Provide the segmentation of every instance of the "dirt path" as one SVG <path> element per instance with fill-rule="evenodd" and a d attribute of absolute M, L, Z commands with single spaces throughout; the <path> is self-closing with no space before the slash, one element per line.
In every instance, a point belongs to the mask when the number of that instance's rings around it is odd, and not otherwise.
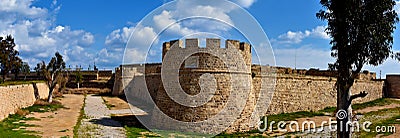
<path fill-rule="evenodd" d="M 62 137 L 64 136 L 73 137 L 73 130 L 75 125 L 76 125 L 78 118 L 80 114 L 80 110 L 83 104 L 84 96 L 82 95 L 75 95 L 65 94 L 64 97 L 60 101 L 65 108 L 57 109 L 59 110 L 52 112 L 38 113 L 34 113 L 26 116 L 29 117 L 33 117 L 41 120 L 34 120 L 26 121 L 27 125 L 28 124 L 36 125 L 36 127 L 28 127 L 25 129 L 29 130 L 41 132 L 40 136 L 43 137 Z"/>
<path fill-rule="evenodd" d="M 85 113 L 85 117 L 82 121 L 81 125 L 78 131 L 78 137 L 118 137 L 118 138 L 122 137 L 126 137 L 124 128 L 122 127 L 120 123 L 111 119 L 110 115 L 110 111 L 104 103 L 102 98 L 99 96 L 87 95 L 85 102 L 85 108 L 84 106 Z"/>
<path fill-rule="evenodd" d="M 362 114 L 370 112 L 377 111 L 383 109 L 388 109 L 393 108 L 400 107 L 400 104 L 393 104 L 395 103 L 387 105 L 382 106 L 378 106 L 368 107 L 360 110 L 356 110 L 357 113 L 362 113 Z"/>

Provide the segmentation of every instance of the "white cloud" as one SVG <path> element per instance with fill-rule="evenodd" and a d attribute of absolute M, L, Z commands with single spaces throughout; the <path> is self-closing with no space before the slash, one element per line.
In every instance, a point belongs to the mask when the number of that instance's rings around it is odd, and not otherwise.
<path fill-rule="evenodd" d="M 281 44 L 297 44 L 301 42 L 306 38 L 311 37 L 325 39 L 330 39 L 329 35 L 326 34 L 325 30 L 326 26 L 317 26 L 310 31 L 311 30 L 300 31 L 295 32 L 291 31 L 288 31 L 287 33 L 280 35 L 279 35 L 277 39 L 274 39 L 270 40 L 274 43 Z"/>
<path fill-rule="evenodd" d="M 191 34 L 195 32 L 195 31 L 181 25 L 181 23 L 177 23 L 177 21 L 172 17 L 171 12 L 167 11 L 163 11 L 162 13 L 153 17 L 154 22 L 157 28 L 157 29 L 161 30 L 163 29 L 167 29 L 168 32 L 172 32 L 172 33 L 181 35 L 183 36 Z M 170 28 L 164 28 L 168 26 Z"/>
<path fill-rule="evenodd" d="M 32 6 L 32 0 L 5 0 L 0 3 L 0 35 L 6 35 L 10 34 L 15 38 L 16 48 L 20 52 L 20 56 L 23 60 L 28 62 L 32 67 L 42 60 L 48 61 L 57 51 L 63 55 L 67 64 L 82 64 L 82 61 L 93 61 L 93 56 L 88 48 L 94 43 L 95 39 L 91 33 L 83 30 L 73 30 L 68 26 L 55 25 L 55 15 L 61 7 L 57 5 L 55 0 L 49 9 Z"/>
<path fill-rule="evenodd" d="M 222 20 L 230 24 L 235 25 L 228 14 L 233 8 L 217 8 L 212 5 L 198 1 L 190 1 L 178 0 L 177 2 L 176 9 L 172 10 L 165 10 L 151 17 L 154 26 L 148 26 L 126 27 L 112 31 L 106 38 L 105 43 L 106 47 L 100 52 L 107 56 L 103 57 L 111 57 L 106 60 L 101 61 L 107 62 L 116 61 L 114 62 L 122 61 L 123 49 L 128 41 L 129 37 L 134 38 L 135 41 L 131 41 L 129 49 L 125 49 L 125 54 L 131 55 L 128 59 L 124 59 L 126 63 L 136 63 L 144 60 L 147 53 L 154 55 L 158 53 L 154 51 L 148 51 L 147 47 L 152 44 L 154 38 L 157 38 L 156 32 L 159 32 L 165 29 L 163 33 L 174 36 L 181 37 L 193 34 L 199 32 L 210 32 L 218 34 L 219 33 L 228 31 L 231 27 L 216 20 L 206 19 L 200 19 L 198 18 L 180 21 L 177 20 L 184 17 L 199 16 L 212 18 Z M 158 39 L 153 42 L 158 44 Z M 131 34 L 134 30 L 136 33 Z"/>
<path fill-rule="evenodd" d="M 216 2 L 211 4 L 209 3 L 203 3 L 199 1 L 189 1 L 179 0 L 177 3 L 177 9 L 171 12 L 172 18 L 193 17 L 207 17 L 207 19 L 203 18 L 191 18 L 190 20 L 186 20 L 182 21 L 182 25 L 193 30 L 208 32 L 220 33 L 221 31 L 225 32 L 232 28 L 228 25 L 229 24 L 234 26 L 235 25 L 230 16 L 229 13 L 236 9 L 236 7 L 228 7 L 233 5 L 228 5 L 221 3 Z"/>
<path fill-rule="evenodd" d="M 232 2 L 234 2 L 243 7 L 248 8 L 256 2 L 258 0 L 232 0 Z"/>
<path fill-rule="evenodd" d="M 302 32 L 298 31 L 300 32 L 295 32 L 289 31 L 286 33 L 279 36 L 278 35 L 278 39 L 279 43 L 285 43 L 290 44 L 295 43 L 299 43 L 305 38 L 309 36 L 310 36 L 310 31 L 307 30 L 307 31 Z"/>
<path fill-rule="evenodd" d="M 115 30 L 109 34 L 106 38 L 105 42 L 106 48 L 102 49 L 99 53 L 102 57 L 101 59 L 99 58 L 99 62 L 110 63 L 114 62 L 115 63 L 121 63 L 124 53 L 123 49 L 125 48 L 130 37 L 136 41 L 130 41 L 128 48 L 129 49 L 125 49 L 125 54 L 132 55 L 126 57 L 133 57 L 128 59 L 123 59 L 128 63 L 135 63 L 140 62 L 144 60 L 148 49 L 147 48 L 152 44 L 154 39 L 154 43 L 158 43 L 157 35 L 152 27 L 146 27 L 139 26 L 135 27 L 124 27 L 120 29 Z"/>
<path fill-rule="evenodd" d="M 311 36 L 318 38 L 325 39 L 327 40 L 331 38 L 330 37 L 326 32 L 325 29 L 326 31 L 327 26 L 317 26 L 316 28 L 312 29 L 311 34 Z"/>
<path fill-rule="evenodd" d="M 99 58 L 95 60 L 98 62 L 107 63 L 111 63 L 115 61 L 120 60 L 121 63 L 121 58 L 123 57 L 116 54 L 112 54 L 109 52 L 108 51 L 106 48 L 104 48 L 102 49 L 98 52 L 98 55 L 100 55 L 108 58 Z"/>
<path fill-rule="evenodd" d="M 394 9 L 398 15 L 399 13 L 400 15 L 400 1 L 396 1 L 396 6 L 395 4 Z"/>
<path fill-rule="evenodd" d="M 83 52 L 86 50 L 83 48 L 91 46 L 94 42 L 94 36 L 90 33 L 86 32 L 82 30 L 71 30 L 70 27 L 57 26 L 57 27 L 51 29 L 46 31 L 47 32 L 42 32 L 40 36 L 33 36 L 25 35 L 26 39 L 20 39 L 18 42 L 17 48 L 20 52 L 23 57 L 28 58 L 37 58 L 43 60 L 48 60 L 49 57 L 53 56 L 54 53 L 58 51 L 61 53 L 65 53 L 64 56 L 67 62 L 78 64 L 80 60 L 89 60 L 92 58 L 87 56 L 91 54 Z M 14 36 L 18 40 L 20 37 L 17 35 Z M 35 64 L 34 62 L 30 64 Z M 75 60 L 68 60 L 73 59 Z"/>
<path fill-rule="evenodd" d="M 135 44 L 139 46 L 140 45 L 141 46 L 150 44 L 157 35 L 154 31 L 154 29 L 150 27 L 123 27 L 122 29 L 118 29 L 113 31 L 108 35 L 107 36 L 105 41 L 105 45 L 114 47 L 121 48 L 125 47 L 126 43 L 129 39 L 131 37 L 136 39 Z M 133 35 L 132 33 L 135 31 L 135 32 Z"/>
<path fill-rule="evenodd" d="M 158 14 L 152 17 L 155 28 L 157 32 L 163 29 L 168 29 L 164 31 L 173 35 L 183 36 L 192 34 L 198 32 L 210 32 L 218 34 L 228 31 L 231 27 L 223 22 L 225 22 L 231 25 L 235 25 L 234 24 L 229 15 L 230 12 L 236 8 L 225 5 L 221 5 L 224 3 L 217 1 L 213 3 L 201 1 L 192 1 L 178 0 L 176 3 L 175 9 L 171 10 L 165 10 Z M 178 21 L 178 19 L 181 19 L 184 18 L 186 19 Z M 193 18 L 187 19 L 187 17 L 195 17 Z"/>
<path fill-rule="evenodd" d="M 36 7 L 32 6 L 32 0 L 2 0 L 4 1 L 0 2 L 0 12 L 4 14 L 11 14 L 18 15 L 27 16 L 31 18 L 36 17 L 40 17 L 46 14 L 47 14 L 47 9 L 41 8 Z"/>
<path fill-rule="evenodd" d="M 107 46 L 111 46 L 120 47 L 125 46 L 125 44 L 128 40 L 130 36 L 134 29 L 134 27 L 123 27 L 122 29 L 118 29 L 111 32 L 106 38 L 105 43 Z"/>
<path fill-rule="evenodd" d="M 177 3 L 177 8 L 175 11 L 171 11 L 174 18 L 188 17 L 193 16 L 200 16 L 218 19 L 222 20 L 231 24 L 234 24 L 231 19 L 228 13 L 235 9 L 230 7 L 220 5 L 217 3 L 210 5 L 208 2 L 207 4 L 197 3 L 197 1 L 189 1 L 179 0 Z"/>

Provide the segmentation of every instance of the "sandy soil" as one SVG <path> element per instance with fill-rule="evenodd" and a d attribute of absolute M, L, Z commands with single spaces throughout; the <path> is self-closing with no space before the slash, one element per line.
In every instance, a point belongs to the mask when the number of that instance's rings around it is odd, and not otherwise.
<path fill-rule="evenodd" d="M 64 98 L 63 98 L 59 100 L 65 108 L 58 109 L 57 111 L 51 112 L 39 113 L 35 113 L 27 115 L 27 117 L 33 117 L 41 120 L 36 120 L 26 121 L 27 125 L 28 124 L 36 125 L 36 127 L 31 127 L 25 128 L 28 130 L 37 131 L 39 132 L 41 137 L 59 137 L 66 136 L 73 137 L 73 130 L 75 125 L 76 125 L 78 118 L 80 114 L 80 109 L 82 108 L 84 97 L 83 95 L 77 95 L 63 94 Z"/>
<path fill-rule="evenodd" d="M 111 110 L 117 110 L 126 109 L 130 109 L 129 104 L 125 101 L 117 97 L 112 97 L 105 96 L 101 97 L 106 101 L 107 104 L 112 105 L 114 106 L 109 109 Z"/>

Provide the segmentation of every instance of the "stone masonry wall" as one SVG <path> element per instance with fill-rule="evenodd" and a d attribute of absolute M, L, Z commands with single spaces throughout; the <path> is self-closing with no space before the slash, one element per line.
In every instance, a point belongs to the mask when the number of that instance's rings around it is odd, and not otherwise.
<path fill-rule="evenodd" d="M 172 67 L 176 61 L 182 60 L 186 53 L 196 53 L 188 56 L 177 69 L 179 70 L 179 82 L 172 80 L 176 77 L 167 78 L 168 82 L 163 82 L 164 86 L 161 84 L 157 93 L 156 100 L 156 104 L 163 113 L 176 120 L 187 122 L 195 122 L 207 120 L 199 125 L 203 127 L 186 128 L 182 127 L 180 129 L 188 131 L 201 132 L 207 129 L 212 132 L 217 131 L 215 124 L 223 124 L 228 120 L 237 120 L 230 128 L 230 131 L 239 131 L 246 130 L 250 124 L 251 111 L 253 104 L 247 104 L 245 99 L 242 103 L 238 101 L 233 102 L 229 102 L 228 97 L 243 97 L 251 92 L 251 61 L 250 44 L 242 43 L 238 41 L 226 40 L 226 48 L 220 48 L 220 39 L 207 39 L 206 48 L 200 48 L 198 39 L 186 39 L 184 48 L 181 41 L 172 41 L 163 45 L 164 47 L 163 63 L 167 67 Z M 184 94 L 177 93 L 181 88 L 186 94 L 194 96 L 204 90 L 205 93 L 209 92 L 213 92 L 212 97 L 209 102 L 201 100 L 197 101 L 186 100 Z M 159 118 L 158 114 L 154 114 L 152 119 L 156 120 L 154 125 L 158 128 L 169 129 L 177 127 L 163 119 Z M 184 106 L 172 100 L 170 96 L 166 92 L 175 93 L 182 99 L 193 104 L 205 103 L 200 106 L 192 107 Z M 241 107 L 245 110 L 250 110 L 237 113 L 241 117 L 237 118 L 233 115 L 236 109 Z M 225 117 L 223 119 L 209 119 L 217 115 Z M 174 74 L 173 70 L 165 69 L 167 74 Z M 177 83 L 181 84 L 176 87 L 168 87 Z M 254 97 L 247 97 L 253 99 L 249 101 L 254 101 Z M 174 61 L 171 64 L 165 61 Z M 224 113 L 223 109 L 227 110 Z"/>
<path fill-rule="evenodd" d="M 400 75 L 388 75 L 386 76 L 387 84 L 387 91 L 386 95 L 389 97 L 394 98 L 400 98 Z"/>
<path fill-rule="evenodd" d="M 211 75 L 214 76 L 217 85 L 213 97 L 210 102 L 198 107 L 186 107 L 174 102 L 166 92 L 165 88 L 161 80 L 161 63 L 155 64 L 148 64 L 122 65 L 116 69 L 116 78 L 114 86 L 113 95 L 122 95 L 124 90 L 130 91 L 127 96 L 134 97 L 142 102 L 147 103 L 155 102 L 158 107 L 171 118 L 185 122 L 194 122 L 207 119 L 218 113 L 221 109 L 226 108 L 226 100 L 228 96 L 240 96 L 245 93 L 249 94 L 243 109 L 236 121 L 225 131 L 229 132 L 246 131 L 253 129 L 254 125 L 250 118 L 260 91 L 261 80 L 266 81 L 270 85 L 275 84 L 275 92 L 267 95 L 273 95 L 271 103 L 268 109 L 265 109 L 265 115 L 303 111 L 315 111 L 320 110 L 326 107 L 332 107 L 336 105 L 335 76 L 335 72 L 314 69 L 306 70 L 298 70 L 287 68 L 255 65 L 251 65 L 251 45 L 234 40 L 226 40 L 226 48 L 217 47 L 220 45 L 219 39 L 207 39 L 206 48 L 198 48 L 198 39 L 188 39 L 185 41 L 186 47 L 183 47 L 184 42 L 179 40 L 167 42 L 163 44 L 163 60 L 168 59 L 165 55 L 170 52 L 178 58 L 172 61 L 176 61 L 185 56 L 178 52 L 186 49 L 197 51 L 197 53 L 187 57 L 179 69 L 179 77 L 180 88 L 169 88 L 169 91 L 177 91 L 181 89 L 189 95 L 195 95 L 199 93 L 202 87 L 198 85 L 202 77 L 206 78 Z M 362 91 L 368 92 L 367 96 L 361 99 L 356 99 L 355 103 L 367 102 L 383 97 L 383 89 L 384 81 L 375 80 L 376 74 L 365 71 L 358 76 L 351 90 L 353 94 Z M 247 68 L 244 70 L 239 68 L 244 66 L 238 63 L 240 57 L 233 55 L 229 50 L 229 48 L 239 49 L 241 55 Z M 154 118 L 160 127 L 168 127 L 169 123 L 155 116 Z M 235 88 L 231 89 L 229 81 L 235 82 L 233 84 L 250 84 L 245 88 Z M 229 58 L 228 62 L 224 62 L 213 54 L 206 53 L 216 53 L 224 55 L 223 58 Z M 203 82 L 204 88 L 211 88 L 212 81 Z M 239 72 L 229 72 L 226 67 L 235 67 Z M 173 79 L 167 79 L 166 86 L 174 84 Z M 240 76 L 239 79 L 230 77 L 231 74 L 236 74 Z M 265 68 L 268 72 L 260 72 L 260 68 Z M 146 98 L 149 93 L 152 99 L 144 99 Z M 226 119 L 233 118 L 228 113 Z M 268 98 L 260 101 L 270 102 Z M 172 48 L 173 44 L 179 47 Z M 244 81 L 249 79 L 249 83 Z M 276 76 L 276 80 L 272 78 Z M 211 124 L 203 124 L 206 126 Z"/>
<path fill-rule="evenodd" d="M 277 82 L 275 90 L 274 96 L 267 112 L 267 114 L 272 114 L 287 113 L 301 111 L 315 111 L 323 109 L 326 107 L 336 107 L 336 93 L 335 86 L 336 78 L 328 77 L 312 76 L 298 75 L 300 76 L 292 75 L 278 75 L 276 81 Z M 361 80 L 357 80 L 351 89 L 352 94 L 358 93 L 361 91 L 365 91 L 369 94 L 365 97 L 360 99 L 356 99 L 354 103 L 361 103 L 371 101 L 383 97 L 383 89 L 384 81 Z"/>
<path fill-rule="evenodd" d="M 17 109 L 22 108 L 28 107 L 34 104 L 35 100 L 34 89 L 32 84 L 25 84 L 23 85 L 4 86 L 0 87 L 0 120 L 2 120 L 7 117 L 8 117 L 9 114 L 13 114 L 15 113 Z M 45 83 L 37 83 L 37 86 L 39 94 L 41 98 L 47 98 L 49 89 Z"/>
<path fill-rule="evenodd" d="M 334 86 L 336 79 L 335 77 L 314 76 L 308 75 L 286 74 L 279 73 L 276 80 L 276 86 L 274 96 L 270 107 L 267 113 L 272 114 L 283 113 L 307 110 L 314 111 L 322 109 L 329 106 L 336 106 L 336 92 Z M 356 103 L 369 101 L 384 97 L 383 96 L 383 89 L 384 81 L 362 80 L 358 79 L 353 86 L 351 92 L 356 93 L 363 91 L 369 92 L 367 96 L 361 99 L 356 99 Z M 149 77 L 147 77 L 147 85 L 154 84 L 149 88 L 157 88 L 157 90 L 152 90 L 153 94 L 159 89 L 155 86 L 158 86 L 161 82 L 159 74 L 153 74 Z M 259 91 L 259 84 L 256 84 L 261 80 L 258 76 L 252 79 L 252 83 L 255 91 Z M 399 88 L 398 85 L 393 85 L 400 81 L 387 77 L 387 81 L 392 83 L 393 88 Z M 150 70 L 157 71 L 155 68 L 148 67 L 146 70 Z M 161 63 L 156 66 L 161 67 Z M 252 68 L 255 68 L 254 64 Z"/>

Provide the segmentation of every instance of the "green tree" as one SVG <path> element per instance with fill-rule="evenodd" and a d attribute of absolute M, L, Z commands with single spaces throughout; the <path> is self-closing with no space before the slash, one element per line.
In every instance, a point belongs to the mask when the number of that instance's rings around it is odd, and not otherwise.
<path fill-rule="evenodd" d="M 41 72 L 42 67 L 42 63 L 38 63 L 34 69 L 37 74 L 38 77 L 40 77 L 40 75 L 42 71 Z"/>
<path fill-rule="evenodd" d="M 319 11 L 316 15 L 320 19 L 324 20 L 328 22 L 327 32 L 332 38 L 330 43 L 332 46 L 332 52 L 331 54 L 337 61 L 329 66 L 338 70 L 336 85 L 337 95 L 337 106 L 338 110 L 346 111 L 347 115 L 343 119 L 337 117 L 337 121 L 341 121 L 344 123 L 337 123 L 338 137 L 343 138 L 351 137 L 351 134 L 346 123 L 350 121 L 352 116 L 351 104 L 354 99 L 361 97 L 365 97 L 367 93 L 362 91 L 358 94 L 351 95 L 350 89 L 353 85 L 356 78 L 365 64 L 376 66 L 381 64 L 389 57 L 393 54 L 392 49 L 393 39 L 392 35 L 395 29 L 395 23 L 399 21 L 397 14 L 393 8 L 396 3 L 392 0 L 321 0 L 320 2 L 324 9 Z"/>
<path fill-rule="evenodd" d="M 14 49 L 16 45 L 14 41 L 14 39 L 11 35 L 7 35 L 5 39 L 2 37 L 0 37 L 0 65 L 1 63 L 0 69 L 1 67 L 2 82 L 4 82 L 6 78 L 5 78 L 8 73 L 13 70 L 15 71 L 13 72 L 17 72 L 19 65 L 21 65 L 22 60 L 18 57 L 19 53 L 18 51 Z"/>
<path fill-rule="evenodd" d="M 75 80 L 77 84 L 77 88 L 79 89 L 80 87 L 80 82 L 81 84 L 83 80 L 83 76 L 80 70 L 81 69 L 78 69 L 75 74 Z"/>
<path fill-rule="evenodd" d="M 20 71 L 21 69 L 21 71 L 24 75 L 24 80 L 26 80 L 27 73 L 28 75 L 30 72 L 30 67 L 28 63 L 27 62 L 23 62 Z"/>
<path fill-rule="evenodd" d="M 65 69 L 65 63 L 62 56 L 57 51 L 50 61 L 46 66 L 46 62 L 42 61 L 41 66 L 41 72 L 45 78 L 47 84 L 49 88 L 48 102 L 50 103 L 52 102 L 52 98 L 53 92 L 58 83 L 65 81 L 66 77 L 63 74 L 63 73 Z"/>
<path fill-rule="evenodd" d="M 22 60 L 18 57 L 16 57 L 16 60 L 12 61 L 13 63 L 13 65 L 11 69 L 11 73 L 15 74 L 14 75 L 14 80 L 18 80 L 18 75 L 22 70 L 21 71 L 22 67 L 22 63 L 23 64 Z"/>

